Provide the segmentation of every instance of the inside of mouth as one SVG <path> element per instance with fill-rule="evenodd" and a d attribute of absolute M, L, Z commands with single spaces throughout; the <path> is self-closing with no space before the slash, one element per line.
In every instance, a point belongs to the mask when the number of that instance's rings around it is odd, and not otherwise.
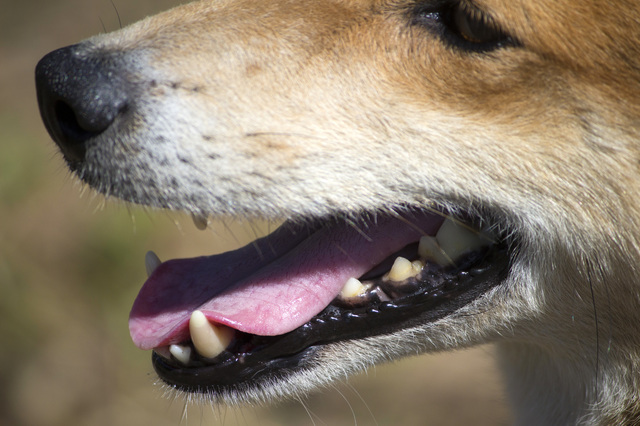
<path fill-rule="evenodd" d="M 488 232 L 482 232 L 456 220 L 447 219 L 435 236 L 425 236 L 389 256 L 362 276 L 350 278 L 328 306 L 309 321 L 291 332 L 275 336 L 261 336 L 234 330 L 223 325 L 209 323 L 201 312 L 194 311 L 190 323 L 190 336 L 181 343 L 154 348 L 154 368 L 164 380 L 187 390 L 202 390 L 203 381 L 217 386 L 236 385 L 255 376 L 266 363 L 294 363 L 319 346 L 333 342 L 390 333 L 398 329 L 416 324 L 426 316 L 433 320 L 473 300 L 502 279 L 507 269 L 506 247 Z"/>

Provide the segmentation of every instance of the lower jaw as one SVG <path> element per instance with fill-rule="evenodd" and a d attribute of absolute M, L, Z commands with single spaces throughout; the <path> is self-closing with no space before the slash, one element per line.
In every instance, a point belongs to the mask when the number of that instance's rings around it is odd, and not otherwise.
<path fill-rule="evenodd" d="M 510 268 L 509 248 L 506 243 L 497 243 L 488 248 L 468 254 L 457 260 L 455 265 L 426 267 L 414 284 L 405 286 L 403 291 L 388 297 L 373 297 L 365 301 L 350 301 L 338 297 L 321 312 L 309 321 L 291 332 L 276 336 L 260 336 L 237 332 L 229 346 L 220 354 L 212 359 L 198 355 L 192 342 L 183 342 L 193 355 L 187 365 L 170 356 L 162 355 L 155 351 L 152 358 L 154 368 L 162 380 L 181 391 L 205 393 L 211 395 L 244 392 L 265 380 L 278 380 L 310 368 L 315 354 L 325 346 L 334 343 L 392 334 L 399 331 L 435 322 L 450 315 L 479 299 L 487 292 L 505 280 Z"/>

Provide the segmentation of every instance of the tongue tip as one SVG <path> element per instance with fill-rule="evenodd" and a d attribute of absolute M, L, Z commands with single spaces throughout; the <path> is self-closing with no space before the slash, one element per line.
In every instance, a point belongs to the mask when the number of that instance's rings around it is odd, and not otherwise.
<path fill-rule="evenodd" d="M 129 332 L 135 346 L 142 350 L 148 350 L 168 345 L 182 343 L 190 338 L 189 327 L 191 312 L 182 312 L 179 319 L 174 318 L 169 320 L 152 316 L 144 316 L 132 310 L 129 320 Z M 204 308 L 200 309 L 208 321 L 224 325 L 228 327 L 245 333 L 264 336 L 272 336 L 284 334 L 296 328 L 299 321 L 294 322 L 290 320 L 275 322 L 270 321 L 266 323 L 255 318 L 249 319 L 243 316 L 239 319 L 235 319 L 233 315 L 223 315 L 215 311 Z M 167 324 L 173 324 L 173 327 L 167 327 Z"/>
<path fill-rule="evenodd" d="M 149 350 L 155 348 L 185 341 L 189 338 L 188 327 L 188 317 L 182 320 L 167 322 L 160 321 L 156 318 L 138 316 L 132 313 L 129 319 L 129 329 L 130 335 L 135 346 L 143 350 Z M 173 327 L 168 328 L 162 324 L 173 324 Z"/>
<path fill-rule="evenodd" d="M 131 338 L 135 346 L 142 350 L 150 350 L 159 347 L 182 343 L 190 338 L 189 329 L 189 323 L 192 312 L 188 311 L 179 313 L 180 319 L 173 318 L 169 320 L 152 316 L 147 316 L 133 310 L 130 316 L 128 325 Z M 245 324 L 228 317 L 224 317 L 214 312 L 202 308 L 202 312 L 208 321 L 224 325 L 242 332 L 259 335 L 273 335 L 282 334 L 279 329 L 274 332 L 257 324 Z M 173 327 L 167 327 L 167 324 L 173 324 Z"/>

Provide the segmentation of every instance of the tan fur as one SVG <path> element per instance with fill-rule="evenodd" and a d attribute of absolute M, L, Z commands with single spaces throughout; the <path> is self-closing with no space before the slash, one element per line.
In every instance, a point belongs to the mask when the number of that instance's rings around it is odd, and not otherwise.
<path fill-rule="evenodd" d="M 132 148 L 155 153 L 129 166 L 146 165 L 130 191 L 95 183 L 100 190 L 141 203 L 201 213 L 271 219 L 375 211 L 401 205 L 441 206 L 455 212 L 492 210 L 496 227 L 519 235 L 518 256 L 507 281 L 470 306 L 435 323 L 383 337 L 330 345 L 322 352 L 316 369 L 286 385 L 300 392 L 377 362 L 411 353 L 452 349 L 487 342 L 497 342 L 518 424 L 636 424 L 639 418 L 640 366 L 640 179 L 640 3 L 629 0 L 476 0 L 472 4 L 491 15 L 499 26 L 521 44 L 482 53 L 462 52 L 408 19 L 408 10 L 416 4 L 405 0 L 235 0 L 193 3 L 147 19 L 121 31 L 88 40 L 87 50 L 124 52 L 131 61 L 133 78 L 148 85 L 138 102 L 139 128 L 119 139 L 121 154 Z M 170 175 L 178 190 L 160 195 L 143 184 L 148 177 L 167 189 Z M 163 149 L 179 151 L 194 167 L 183 171 Z M 254 400 L 282 397 L 284 391 L 274 388 Z M 171 146 L 158 146 L 159 136 Z"/>

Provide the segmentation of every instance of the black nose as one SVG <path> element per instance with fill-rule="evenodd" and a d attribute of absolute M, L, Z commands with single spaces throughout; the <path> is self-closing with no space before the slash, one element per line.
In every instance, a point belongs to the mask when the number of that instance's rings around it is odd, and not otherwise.
<path fill-rule="evenodd" d="M 87 141 L 104 132 L 112 125 L 118 116 L 127 110 L 129 101 L 129 93 L 126 81 L 122 76 L 120 62 L 115 54 L 90 52 L 81 45 L 73 45 L 53 51 L 40 60 L 36 68 L 36 85 L 38 102 L 42 118 L 49 133 L 60 148 L 67 161 L 73 166 L 82 162 L 86 152 Z"/>

